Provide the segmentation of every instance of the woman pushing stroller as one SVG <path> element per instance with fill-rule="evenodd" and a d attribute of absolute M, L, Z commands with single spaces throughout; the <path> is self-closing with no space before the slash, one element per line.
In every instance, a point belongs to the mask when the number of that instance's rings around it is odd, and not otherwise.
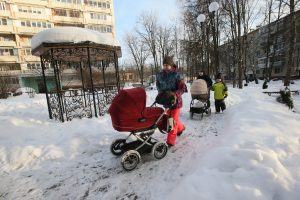
<path fill-rule="evenodd" d="M 177 135 L 180 136 L 185 129 L 185 127 L 179 119 L 180 112 L 182 105 L 182 95 L 186 90 L 186 86 L 184 82 L 183 77 L 178 71 L 177 67 L 174 63 L 173 56 L 166 56 L 163 60 L 163 68 L 161 72 L 157 74 L 156 84 L 158 92 L 157 100 L 162 101 L 170 101 L 170 110 L 168 110 L 167 115 L 172 116 L 174 120 L 174 125 L 172 130 L 168 134 L 167 139 L 167 143 L 169 147 L 175 145 Z M 168 98 L 164 100 L 161 98 Z"/>

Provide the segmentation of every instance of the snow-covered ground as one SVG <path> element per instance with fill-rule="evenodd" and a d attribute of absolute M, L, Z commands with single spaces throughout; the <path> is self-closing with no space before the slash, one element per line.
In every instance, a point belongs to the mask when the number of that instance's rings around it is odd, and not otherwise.
<path fill-rule="evenodd" d="M 133 171 L 127 172 L 122 169 L 119 158 L 114 156 L 110 152 L 110 143 L 117 138 L 124 138 L 126 134 L 115 131 L 112 127 L 109 115 L 98 118 L 78 120 L 62 123 L 48 119 L 45 95 L 36 95 L 35 99 L 24 95 L 0 101 L 0 199 L 101 199 L 106 200 L 137 199 L 154 200 L 158 199 L 187 200 L 241 200 L 251 200 L 255 199 L 272 200 L 299 200 L 300 193 L 300 96 L 294 95 L 294 112 L 276 101 L 276 95 L 270 96 L 262 93 L 262 82 L 258 85 L 252 83 L 242 90 L 229 86 L 229 96 L 226 100 L 227 108 L 226 112 L 222 114 L 214 114 L 214 107 L 212 102 L 213 114 L 202 119 L 189 120 L 189 113 L 190 93 L 184 94 L 184 107 L 182 111 L 181 118 L 186 126 L 186 130 L 182 136 L 178 138 L 176 146 L 171 148 L 164 159 L 156 161 L 149 156 L 143 157 L 141 165 Z M 270 82 L 268 91 L 275 91 L 282 87 L 282 81 Z M 147 91 L 148 96 L 147 101 L 149 106 L 153 101 L 157 91 Z M 164 140 L 166 136 L 157 131 L 154 137 Z M 292 88 L 300 90 L 300 81 L 296 81 Z"/>

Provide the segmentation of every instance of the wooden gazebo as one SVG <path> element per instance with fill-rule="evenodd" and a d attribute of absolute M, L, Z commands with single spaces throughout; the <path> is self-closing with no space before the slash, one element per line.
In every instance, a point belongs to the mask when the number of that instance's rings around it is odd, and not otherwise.
<path fill-rule="evenodd" d="M 70 120 L 74 118 L 93 117 L 97 117 L 105 114 L 112 99 L 120 88 L 120 83 L 118 63 L 118 58 L 121 57 L 121 49 L 117 40 L 113 38 L 112 34 L 105 33 L 101 33 L 87 29 L 75 27 L 61 27 L 59 28 L 48 29 L 38 33 L 32 38 L 32 54 L 36 56 L 40 56 L 43 78 L 43 82 L 45 90 L 49 114 L 50 119 L 56 119 L 61 121 Z M 71 87 L 66 87 L 64 79 L 63 81 L 62 71 L 69 68 L 79 72 L 73 78 L 77 80 Z M 108 73 L 106 72 L 108 68 L 113 68 L 110 72 L 110 80 L 106 78 Z M 111 77 L 112 73 L 115 76 L 113 81 Z M 49 78 L 49 70 L 53 76 Z M 45 67 L 50 65 L 50 70 Z M 47 81 L 51 81 L 50 85 Z"/>

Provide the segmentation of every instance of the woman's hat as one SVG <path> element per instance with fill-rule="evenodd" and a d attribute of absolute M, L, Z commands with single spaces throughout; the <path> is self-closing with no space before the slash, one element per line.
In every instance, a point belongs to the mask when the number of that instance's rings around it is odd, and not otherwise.
<path fill-rule="evenodd" d="M 174 61 L 173 60 L 174 56 L 165 56 L 163 60 L 163 64 L 166 64 L 172 66 L 174 65 Z"/>

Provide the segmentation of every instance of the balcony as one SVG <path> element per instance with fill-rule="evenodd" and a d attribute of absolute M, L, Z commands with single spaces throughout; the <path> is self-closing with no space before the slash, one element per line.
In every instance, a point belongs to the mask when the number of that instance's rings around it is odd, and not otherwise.
<path fill-rule="evenodd" d="M 0 41 L 0 46 L 3 47 L 12 47 L 16 46 L 16 42 L 14 41 Z"/>
<path fill-rule="evenodd" d="M 6 26 L 7 25 L 4 26 L 0 25 L 0 33 L 14 33 L 14 27 L 10 25 Z"/>
<path fill-rule="evenodd" d="M 84 9 L 85 11 L 94 12 L 98 12 L 105 13 L 109 14 L 113 12 L 112 11 L 111 9 L 103 8 L 95 7 L 86 5 Z"/>
<path fill-rule="evenodd" d="M 11 14 L 9 10 L 1 10 L 0 15 L 2 17 L 9 17 L 10 15 Z"/>
<path fill-rule="evenodd" d="M 21 70 L 9 70 L 7 71 L 0 71 L 0 75 L 11 76 L 18 76 L 21 72 Z"/>
<path fill-rule="evenodd" d="M 58 22 L 62 23 L 60 22 L 76 23 L 83 23 L 83 18 L 66 17 L 64 17 L 66 16 L 53 16 L 53 22 L 58 23 Z"/>
<path fill-rule="evenodd" d="M 0 56 L 0 62 L 9 63 L 17 63 L 19 61 L 18 56 Z"/>
<path fill-rule="evenodd" d="M 40 62 L 40 57 L 36 56 L 29 55 L 25 56 L 21 56 L 23 57 L 21 58 L 23 62 L 27 63 L 28 62 Z"/>
<path fill-rule="evenodd" d="M 85 23 L 90 24 L 95 24 L 108 25 L 112 26 L 112 24 L 113 26 L 112 21 L 106 20 L 92 19 L 88 18 L 90 19 L 85 19 Z"/>
<path fill-rule="evenodd" d="M 41 5 L 45 6 L 48 5 L 48 0 L 11 0 L 12 2 L 17 3 L 25 4 L 34 5 Z"/>
<path fill-rule="evenodd" d="M 84 7 L 80 4 L 64 3 L 59 2 L 55 2 L 51 1 L 51 6 L 57 8 L 65 8 L 78 10 L 82 10 L 83 8 Z"/>
<path fill-rule="evenodd" d="M 277 61 L 273 63 L 274 68 L 275 67 L 282 66 L 284 65 L 284 61 Z"/>
<path fill-rule="evenodd" d="M 31 43 L 29 42 L 19 42 L 19 46 L 22 47 L 31 47 Z"/>
<path fill-rule="evenodd" d="M 40 69 L 32 69 L 28 70 L 22 70 L 20 76 L 23 77 L 41 76 L 42 76 L 42 70 Z M 45 75 L 48 76 L 54 76 L 54 74 L 53 70 L 49 69 L 46 69 L 45 71 Z"/>
<path fill-rule="evenodd" d="M 257 67 L 261 69 L 261 68 L 265 68 L 265 65 L 267 65 L 263 63 L 261 64 L 257 64 Z"/>
<path fill-rule="evenodd" d="M 35 28 L 31 27 L 17 27 L 17 32 L 20 34 L 31 34 L 31 35 L 35 34 L 40 31 L 45 30 L 45 28 L 41 28 L 33 27 Z"/>
<path fill-rule="evenodd" d="M 49 20 L 50 16 L 51 15 L 42 14 L 26 13 L 20 12 L 16 12 L 15 15 L 17 18 L 24 19 L 29 19 L 44 20 Z"/>

